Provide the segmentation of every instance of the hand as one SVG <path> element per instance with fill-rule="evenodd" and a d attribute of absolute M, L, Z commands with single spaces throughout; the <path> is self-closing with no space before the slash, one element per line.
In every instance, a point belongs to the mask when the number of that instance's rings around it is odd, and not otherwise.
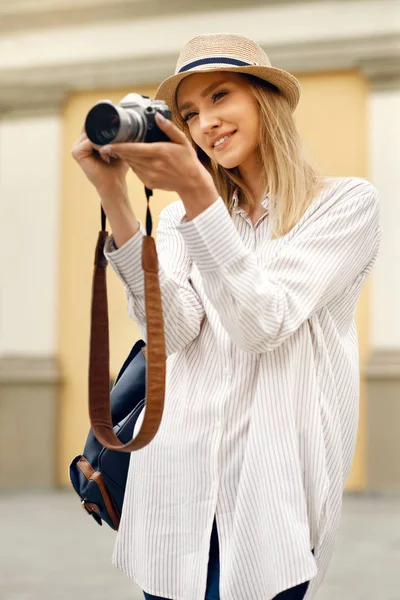
<path fill-rule="evenodd" d="M 101 148 L 93 144 L 88 138 L 83 127 L 79 137 L 72 148 L 72 156 L 78 163 L 91 183 L 95 186 L 100 196 L 109 197 L 126 196 L 126 175 L 130 167 L 120 159 L 111 159 L 108 155 L 94 154 L 94 150 L 98 150 Z"/>
<path fill-rule="evenodd" d="M 100 150 L 101 155 L 117 158 L 124 161 L 135 173 L 148 189 L 158 189 L 177 192 L 180 196 L 190 190 L 197 188 L 199 184 L 209 188 L 213 185 L 212 177 L 200 162 L 193 147 L 183 132 L 178 129 L 170 120 L 163 119 L 158 112 L 156 116 L 158 127 L 170 138 L 171 142 L 137 143 L 120 143 L 104 146 Z"/>

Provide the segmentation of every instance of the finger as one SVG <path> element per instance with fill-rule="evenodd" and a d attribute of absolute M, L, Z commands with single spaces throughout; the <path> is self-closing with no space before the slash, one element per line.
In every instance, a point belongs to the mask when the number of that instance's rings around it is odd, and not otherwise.
<path fill-rule="evenodd" d="M 113 158 L 120 158 L 125 160 L 131 156 L 132 156 L 132 150 L 135 150 L 131 146 L 136 146 L 136 144 L 128 143 L 118 143 L 110 145 L 103 146 L 99 149 L 100 155 L 107 155 Z"/>
<path fill-rule="evenodd" d="M 111 158 L 111 157 L 106 154 L 102 154 L 101 152 L 98 152 L 98 156 L 105 162 L 108 164 L 110 164 L 112 159 Z"/>
<path fill-rule="evenodd" d="M 90 140 L 87 135 L 85 125 L 82 128 L 81 132 L 77 141 L 77 143 L 81 143 L 84 141 L 89 143 L 93 149 L 97 150 L 98 151 L 103 147 L 99 145 L 97 145 Z"/>
<path fill-rule="evenodd" d="M 131 160 L 148 159 L 156 155 L 160 151 L 160 147 L 168 144 L 165 142 L 163 143 L 118 143 L 102 147 L 100 152 L 115 158 L 117 157 L 127 161 Z"/>
<path fill-rule="evenodd" d="M 96 148 L 88 138 L 85 134 L 81 134 L 81 135 L 78 139 L 74 145 L 72 149 L 72 154 L 73 158 L 79 162 L 81 160 L 93 156 L 97 158 L 101 158 L 106 163 L 110 164 L 110 158 L 106 155 L 101 155 Z"/>
<path fill-rule="evenodd" d="M 75 143 L 72 149 L 72 153 L 75 158 L 80 158 L 92 154 L 93 150 L 92 145 L 89 139 L 81 135 Z"/>
<path fill-rule="evenodd" d="M 121 158 L 113 148 L 114 147 L 100 146 L 98 150 L 99 154 L 103 160 L 107 160 L 108 158 L 108 163 L 110 159 L 112 159 L 117 160 Z"/>
<path fill-rule="evenodd" d="M 187 138 L 185 134 L 170 120 L 165 118 L 161 113 L 157 112 L 155 118 L 156 122 L 158 126 L 169 138 L 173 142 L 184 145 L 188 145 L 189 143 Z"/>
<path fill-rule="evenodd" d="M 83 128 L 81 132 L 74 145 L 75 146 L 83 147 L 88 150 L 90 149 L 88 148 L 96 149 L 96 150 L 101 147 L 100 146 L 96 146 L 88 137 L 86 133 L 85 128 Z"/>

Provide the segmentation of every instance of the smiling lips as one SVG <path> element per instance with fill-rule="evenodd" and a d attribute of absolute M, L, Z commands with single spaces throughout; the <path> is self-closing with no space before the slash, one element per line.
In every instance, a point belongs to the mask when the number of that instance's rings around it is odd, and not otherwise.
<path fill-rule="evenodd" d="M 212 144 L 212 148 L 217 149 L 221 146 L 223 146 L 227 140 L 231 138 L 236 131 L 233 131 L 233 132 L 223 135 L 217 138 L 217 140 Z"/>

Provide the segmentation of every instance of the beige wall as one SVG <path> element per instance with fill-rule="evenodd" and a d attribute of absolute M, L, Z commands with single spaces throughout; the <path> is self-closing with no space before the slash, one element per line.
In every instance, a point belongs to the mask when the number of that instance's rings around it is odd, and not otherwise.
<path fill-rule="evenodd" d="M 87 110 L 100 99 L 108 98 L 117 103 L 128 91 L 136 91 L 153 97 L 156 88 L 139 88 L 135 90 L 101 91 L 88 94 L 77 94 L 70 97 L 64 109 L 63 156 L 63 187 L 61 217 L 60 262 L 59 350 L 64 384 L 60 395 L 59 452 L 59 477 L 62 484 L 68 483 L 68 465 L 71 459 L 82 450 L 89 424 L 87 414 L 87 371 L 89 340 L 89 316 L 94 249 L 100 224 L 100 209 L 96 194 L 70 156 L 70 150 L 81 129 Z M 367 124 L 366 104 L 368 93 L 365 81 L 355 73 L 339 73 L 330 75 L 302 75 L 300 79 L 303 89 L 303 99 L 296 113 L 299 128 L 305 142 L 306 152 L 326 174 L 366 176 Z M 125 295 L 121 285 L 110 267 L 108 271 L 111 357 L 111 373 L 115 374 L 138 335 L 136 325 L 127 316 Z M 348 483 L 349 489 L 363 489 L 365 482 L 364 406 L 362 397 L 359 443 L 351 476 Z M 366 289 L 358 306 L 357 320 L 360 336 L 361 361 L 368 351 L 368 293 Z M 146 202 L 142 185 L 132 177 L 129 182 L 131 200 L 138 217 L 144 220 Z M 160 209 L 176 197 L 174 193 L 156 192 L 152 202 L 155 228 Z"/>

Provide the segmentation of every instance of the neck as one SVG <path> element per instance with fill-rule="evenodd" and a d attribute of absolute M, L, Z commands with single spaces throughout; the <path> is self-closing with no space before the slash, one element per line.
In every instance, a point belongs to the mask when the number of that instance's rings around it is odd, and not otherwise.
<path fill-rule="evenodd" d="M 261 169 L 259 163 L 255 158 L 251 157 L 251 159 L 239 167 L 240 174 L 244 182 L 251 192 L 251 196 L 255 206 L 257 207 L 265 197 L 266 191 L 266 187 L 261 178 Z"/>

